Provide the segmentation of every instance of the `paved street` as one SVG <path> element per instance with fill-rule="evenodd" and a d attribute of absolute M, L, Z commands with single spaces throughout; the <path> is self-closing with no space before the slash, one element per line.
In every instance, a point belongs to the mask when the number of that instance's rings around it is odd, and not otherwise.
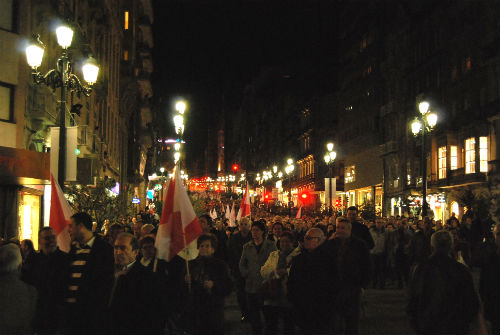
<path fill-rule="evenodd" d="M 374 290 L 370 289 L 366 291 L 365 298 L 364 312 L 362 312 L 360 323 L 360 334 L 366 335 L 401 334 L 415 334 L 410 328 L 405 312 L 406 300 L 406 291 L 390 288 L 383 290 Z M 251 334 L 251 330 L 248 323 L 242 323 L 238 320 L 240 316 L 234 293 L 227 299 L 226 306 L 226 334 Z"/>

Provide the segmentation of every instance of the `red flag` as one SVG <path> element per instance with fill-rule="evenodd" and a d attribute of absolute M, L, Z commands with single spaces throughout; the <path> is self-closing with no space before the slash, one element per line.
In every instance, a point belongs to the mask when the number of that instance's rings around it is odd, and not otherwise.
<path fill-rule="evenodd" d="M 247 183 L 245 192 L 241 202 L 239 212 L 238 210 L 238 215 L 237 219 L 239 220 L 244 217 L 252 215 L 251 214 L 251 208 L 249 195 L 248 188 L 248 183 Z"/>
<path fill-rule="evenodd" d="M 176 166 L 174 176 L 170 181 L 166 193 L 161 219 L 158 228 L 155 245 L 158 251 L 158 258 L 169 261 L 189 244 L 200 236 L 202 232 L 201 227 L 180 177 L 179 169 Z"/>
<path fill-rule="evenodd" d="M 298 211 L 296 215 L 296 218 L 299 219 L 301 218 L 301 212 L 302 206 L 300 206 Z"/>
<path fill-rule="evenodd" d="M 59 185 L 51 173 L 51 202 L 50 209 L 49 226 L 53 228 L 57 237 L 57 244 L 60 250 L 66 252 L 70 252 L 71 242 L 68 227 L 70 218 L 73 212 L 64 195 Z"/>

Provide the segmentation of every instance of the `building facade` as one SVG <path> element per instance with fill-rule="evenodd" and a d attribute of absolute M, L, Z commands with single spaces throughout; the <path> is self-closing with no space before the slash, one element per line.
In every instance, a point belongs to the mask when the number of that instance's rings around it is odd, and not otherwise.
<path fill-rule="evenodd" d="M 151 86 L 147 84 L 152 65 L 149 50 L 152 46 L 151 28 L 152 12 L 150 1 L 123 1 L 111 0 L 99 1 L 79 0 L 59 1 L 6 0 L 1 3 L 3 13 L 0 25 L 0 42 L 2 46 L 0 57 L 0 134 L 0 159 L 7 168 L 0 173 L 0 191 L 8 206 L 2 209 L 1 238 L 30 238 L 37 244 L 36 238 L 39 227 L 48 224 L 50 205 L 50 173 L 58 162 L 48 156 L 53 145 L 51 137 L 58 141 L 58 136 L 51 136 L 52 128 L 58 125 L 60 114 L 60 92 L 43 85 L 34 85 L 24 51 L 31 35 L 38 34 L 45 47 L 44 58 L 39 69 L 42 74 L 55 67 L 61 51 L 56 38 L 55 29 L 60 22 L 67 21 L 74 31 L 72 43 L 68 50 L 73 64 L 73 72 L 84 80 L 80 70 L 83 60 L 92 54 L 99 66 L 99 75 L 90 98 L 70 91 L 67 95 L 66 122 L 68 143 L 74 143 L 75 150 L 67 155 L 67 183 L 94 184 L 99 178 L 111 178 L 117 182 L 124 201 L 128 200 L 127 194 L 144 184 L 144 175 L 134 179 L 134 173 L 145 166 L 146 160 L 138 160 L 137 169 L 128 163 L 135 157 L 145 157 L 145 153 L 152 145 L 152 134 L 147 128 L 153 118 L 147 102 L 152 95 Z M 130 138 L 136 139 L 140 146 L 130 145 Z"/>

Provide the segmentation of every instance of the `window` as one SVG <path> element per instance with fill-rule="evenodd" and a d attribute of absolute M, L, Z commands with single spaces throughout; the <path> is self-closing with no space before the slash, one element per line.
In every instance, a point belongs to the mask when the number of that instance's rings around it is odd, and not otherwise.
<path fill-rule="evenodd" d="M 463 67 L 463 72 L 467 72 L 471 70 L 471 59 L 470 57 L 466 57 L 464 60 Z"/>
<path fill-rule="evenodd" d="M 123 56 L 123 60 L 126 61 L 128 61 L 129 56 L 128 51 L 129 50 L 124 50 Z"/>
<path fill-rule="evenodd" d="M 488 139 L 485 135 L 479 138 L 480 145 L 479 147 L 480 163 L 480 172 L 488 172 Z"/>
<path fill-rule="evenodd" d="M 458 167 L 458 161 L 457 150 L 457 146 L 450 146 L 450 170 L 456 170 Z"/>
<path fill-rule="evenodd" d="M 129 29 L 129 11 L 125 11 L 124 16 L 124 29 L 127 30 Z"/>
<path fill-rule="evenodd" d="M 11 121 L 12 117 L 13 103 L 13 87 L 9 85 L 1 83 L 0 84 L 0 120 L 2 120 Z"/>
<path fill-rule="evenodd" d="M 446 146 L 444 146 L 438 148 L 438 175 L 439 179 L 443 179 L 446 178 Z"/>
<path fill-rule="evenodd" d="M 475 138 L 470 138 L 465 140 L 465 173 L 467 174 L 476 172 L 475 163 Z"/>
<path fill-rule="evenodd" d="M 355 166 L 353 165 L 345 168 L 345 183 L 350 183 L 355 181 Z"/>
<path fill-rule="evenodd" d="M 1 1 L 0 2 L 0 29 L 6 30 L 9 31 L 13 31 L 15 27 L 14 22 L 14 0 L 3 0 Z"/>

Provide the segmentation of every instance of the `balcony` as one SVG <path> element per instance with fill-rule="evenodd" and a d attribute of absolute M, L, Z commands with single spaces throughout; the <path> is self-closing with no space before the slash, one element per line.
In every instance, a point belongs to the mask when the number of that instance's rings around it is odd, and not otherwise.
<path fill-rule="evenodd" d="M 463 186 L 473 184 L 483 183 L 487 182 L 487 177 L 486 173 L 474 173 L 466 174 L 464 168 L 458 168 L 460 169 L 446 171 L 448 172 L 448 177 L 432 182 L 432 184 L 436 185 L 442 188 L 451 188 L 459 186 Z"/>

